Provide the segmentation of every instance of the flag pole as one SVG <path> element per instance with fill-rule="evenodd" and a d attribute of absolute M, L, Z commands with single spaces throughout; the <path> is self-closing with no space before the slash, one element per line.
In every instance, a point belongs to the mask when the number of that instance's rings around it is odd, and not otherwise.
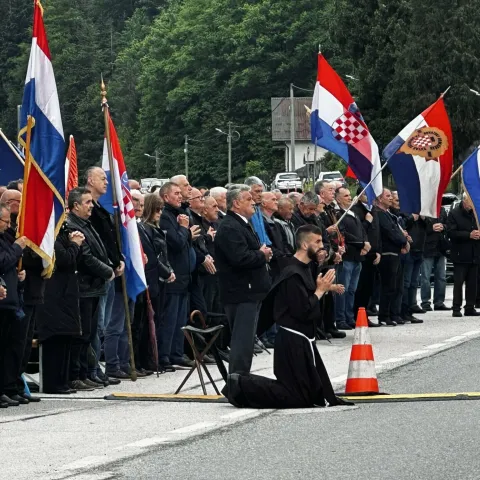
<path fill-rule="evenodd" d="M 117 242 L 121 250 L 122 243 L 120 232 L 120 224 L 118 203 L 116 187 L 115 174 L 110 134 L 109 117 L 109 109 L 108 102 L 106 97 L 107 93 L 105 85 L 102 76 L 101 85 L 102 107 L 104 115 L 105 129 L 109 164 L 111 175 L 110 181 L 112 185 L 112 197 L 114 209 L 114 218 Z M 137 381 L 137 376 L 134 355 L 129 305 L 126 284 L 125 272 L 120 276 L 121 282 L 124 306 L 125 310 L 125 326 L 127 331 L 131 369 L 130 376 L 132 381 Z"/>

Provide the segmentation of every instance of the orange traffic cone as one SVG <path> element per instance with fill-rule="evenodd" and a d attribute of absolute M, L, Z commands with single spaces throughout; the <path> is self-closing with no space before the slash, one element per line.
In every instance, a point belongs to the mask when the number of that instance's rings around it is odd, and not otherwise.
<path fill-rule="evenodd" d="M 347 379 L 345 393 L 347 395 L 371 395 L 379 393 L 379 388 L 375 368 L 374 356 L 369 334 L 368 321 L 365 308 L 359 308 L 356 323 Z"/>

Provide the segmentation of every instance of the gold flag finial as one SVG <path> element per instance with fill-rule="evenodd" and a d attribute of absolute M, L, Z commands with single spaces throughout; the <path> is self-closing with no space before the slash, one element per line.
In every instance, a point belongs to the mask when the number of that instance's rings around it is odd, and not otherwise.
<path fill-rule="evenodd" d="M 101 74 L 101 90 L 102 102 L 102 106 L 107 105 L 108 103 L 106 96 L 107 94 L 105 83 L 104 84 L 103 74 Z"/>
<path fill-rule="evenodd" d="M 44 9 L 40 1 L 41 0 L 36 0 L 36 4 L 40 10 L 41 15 L 43 18 L 44 10 Z"/>

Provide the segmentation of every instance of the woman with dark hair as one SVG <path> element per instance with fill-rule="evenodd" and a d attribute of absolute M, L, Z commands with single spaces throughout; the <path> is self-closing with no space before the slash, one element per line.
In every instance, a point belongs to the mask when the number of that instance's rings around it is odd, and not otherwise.
<path fill-rule="evenodd" d="M 139 224 L 139 233 L 144 252 L 147 258 L 147 262 L 145 266 L 145 272 L 148 288 L 150 298 L 155 315 L 155 320 L 157 339 L 157 343 L 162 333 L 163 319 L 165 297 L 165 283 L 175 282 L 175 275 L 167 257 L 167 247 L 165 234 L 159 227 L 160 216 L 163 208 L 163 201 L 158 194 L 147 194 L 144 199 L 144 206 L 143 221 Z M 153 366 L 148 354 L 148 349 L 144 343 L 148 343 L 148 336 L 143 335 L 144 341 L 139 344 L 144 346 L 140 350 L 138 360 L 141 366 Z M 167 371 L 174 371 L 173 367 L 166 368 L 159 364 L 159 370 L 162 374 Z"/>

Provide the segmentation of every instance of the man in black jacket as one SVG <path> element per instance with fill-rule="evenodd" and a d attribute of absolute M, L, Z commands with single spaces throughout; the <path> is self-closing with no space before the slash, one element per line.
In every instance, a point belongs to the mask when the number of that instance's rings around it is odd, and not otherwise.
<path fill-rule="evenodd" d="M 368 240 L 371 246 L 371 250 L 365 255 L 355 296 L 355 302 L 354 311 L 356 316 L 360 307 L 367 308 L 373 292 L 376 271 L 381 259 L 381 242 L 380 227 L 378 213 L 375 208 L 371 208 L 368 204 L 367 196 L 364 192 L 356 204 L 352 208 L 352 210 L 362 223 L 362 225 L 367 235 Z M 368 323 L 370 327 L 379 327 L 379 324 L 372 322 L 369 318 Z M 358 187 L 357 196 L 363 191 L 363 187 Z"/>
<path fill-rule="evenodd" d="M 229 368 L 229 373 L 248 373 L 251 367 L 258 313 L 261 302 L 269 290 L 271 282 L 268 270 L 268 263 L 272 257 L 272 251 L 265 244 L 261 245 L 249 222 L 255 211 L 255 206 L 248 186 L 242 186 L 228 190 L 227 195 L 227 214 L 220 224 L 216 236 L 216 260 L 220 283 L 220 293 L 222 298 L 232 334 Z"/>
<path fill-rule="evenodd" d="M 160 197 L 164 200 L 165 204 L 160 221 L 160 228 L 166 232 L 166 240 L 168 248 L 168 259 L 176 275 L 176 281 L 166 285 L 165 320 L 164 326 L 160 331 L 157 341 L 159 348 L 159 360 L 160 368 L 167 371 L 174 371 L 176 366 L 180 368 L 187 368 L 190 364 L 189 359 L 184 357 L 184 336 L 181 328 L 186 325 L 188 317 L 188 297 L 192 274 L 196 265 L 196 253 L 192 244 L 199 234 L 199 228 L 196 226 L 189 228 L 190 220 L 186 212 L 182 208 L 182 195 L 180 187 L 174 183 L 166 182 L 160 190 Z"/>
<path fill-rule="evenodd" d="M 106 294 L 107 288 L 107 282 L 113 280 L 115 275 L 108 258 L 107 252 L 99 235 L 93 227 L 89 220 L 93 207 L 92 195 L 88 189 L 82 187 L 71 190 L 68 200 L 69 213 L 67 223 L 70 229 L 81 232 L 84 236 L 85 240 L 81 247 L 81 254 L 77 264 L 79 288 L 79 304 L 82 333 L 80 337 L 75 339 L 71 348 L 70 379 L 69 387 L 76 390 L 86 390 L 85 386 L 89 388 L 97 388 L 104 385 L 98 377 L 88 378 L 88 348 L 92 341 L 96 337 L 98 317 L 97 310 L 100 297 Z"/>
<path fill-rule="evenodd" d="M 452 310 L 444 304 L 446 289 L 446 253 L 448 249 L 448 242 L 446 238 L 447 218 L 447 213 L 442 206 L 439 218 L 426 217 L 425 221 L 426 225 L 426 240 L 424 253 L 424 257 L 421 269 L 421 306 L 423 310 L 428 311 L 437 310 L 441 311 Z M 433 299 L 433 310 L 431 303 L 431 297 L 432 293 L 430 279 L 433 271 L 434 286 Z"/>
<path fill-rule="evenodd" d="M 5 204 L 0 204 L 0 277 L 3 281 L 0 285 L 6 289 L 6 298 L 2 289 L 2 298 L 0 301 L 0 408 L 5 408 L 9 406 L 18 406 L 24 398 L 14 394 L 12 399 L 5 394 L 5 382 L 13 374 L 15 380 L 17 373 L 14 366 L 5 356 L 12 341 L 12 326 L 14 322 L 22 321 L 15 315 L 20 307 L 20 302 L 18 292 L 18 281 L 17 266 L 26 245 L 26 237 L 21 237 L 16 240 L 7 233 L 7 230 L 10 225 L 10 212 L 9 207 Z"/>
<path fill-rule="evenodd" d="M 463 301 L 463 284 L 465 284 L 465 305 L 464 312 L 465 316 L 476 316 L 480 315 L 474 308 L 476 296 L 478 266 L 480 262 L 480 232 L 473 211 L 471 201 L 465 197 L 461 204 L 450 211 L 447 220 L 447 229 L 448 235 L 451 241 L 451 258 L 454 268 L 453 311 L 453 317 L 462 317 L 461 309 Z"/>
<path fill-rule="evenodd" d="M 382 193 L 376 200 L 376 204 L 378 215 L 380 228 L 382 247 L 382 256 L 378 267 L 379 269 L 381 281 L 381 292 L 379 310 L 379 324 L 385 324 L 388 326 L 395 326 L 399 323 L 404 323 L 400 316 L 400 306 L 396 300 L 397 291 L 403 283 L 403 278 L 400 267 L 400 253 L 407 253 L 409 249 L 409 245 L 406 234 L 399 225 L 396 216 L 390 213 L 389 209 L 392 205 L 392 195 L 391 191 L 385 188 Z"/>
<path fill-rule="evenodd" d="M 343 260 L 338 272 L 338 282 L 345 286 L 345 294 L 336 296 L 335 301 L 337 328 L 342 329 L 345 327 L 354 329 L 356 324 L 354 312 L 354 306 L 355 294 L 362 267 L 363 257 L 370 251 L 371 247 L 364 229 L 360 220 L 352 210 L 347 211 L 351 204 L 351 196 L 350 191 L 346 188 L 340 187 L 336 192 L 335 198 L 339 206 L 338 219 L 347 212 L 342 221 L 343 233 L 345 239 L 346 251 L 343 256 Z"/>
<path fill-rule="evenodd" d="M 278 211 L 273 213 L 273 219 L 281 228 L 282 242 L 287 252 L 293 255 L 296 249 L 295 244 L 295 228 L 291 220 L 294 209 L 294 202 L 284 194 L 278 201 Z"/>
<path fill-rule="evenodd" d="M 100 237 L 107 252 L 110 263 L 114 269 L 116 280 L 108 283 L 107 293 L 100 298 L 97 321 L 98 329 L 97 333 L 92 341 L 92 346 L 95 352 L 97 361 L 100 359 L 101 349 L 100 337 L 104 334 L 104 344 L 106 367 L 106 376 L 101 370 L 98 364 L 90 370 L 89 375 L 91 379 L 100 378 L 104 383 L 118 384 L 120 379 L 129 379 L 129 375 L 123 370 L 129 370 L 128 339 L 125 326 L 125 309 L 120 276 L 123 275 L 125 266 L 118 242 L 113 216 L 102 206 L 99 200 L 106 193 L 108 184 L 106 173 L 99 167 L 90 167 L 86 173 L 86 187 L 91 193 L 93 200 L 93 208 L 90 220 L 91 224 Z"/>

